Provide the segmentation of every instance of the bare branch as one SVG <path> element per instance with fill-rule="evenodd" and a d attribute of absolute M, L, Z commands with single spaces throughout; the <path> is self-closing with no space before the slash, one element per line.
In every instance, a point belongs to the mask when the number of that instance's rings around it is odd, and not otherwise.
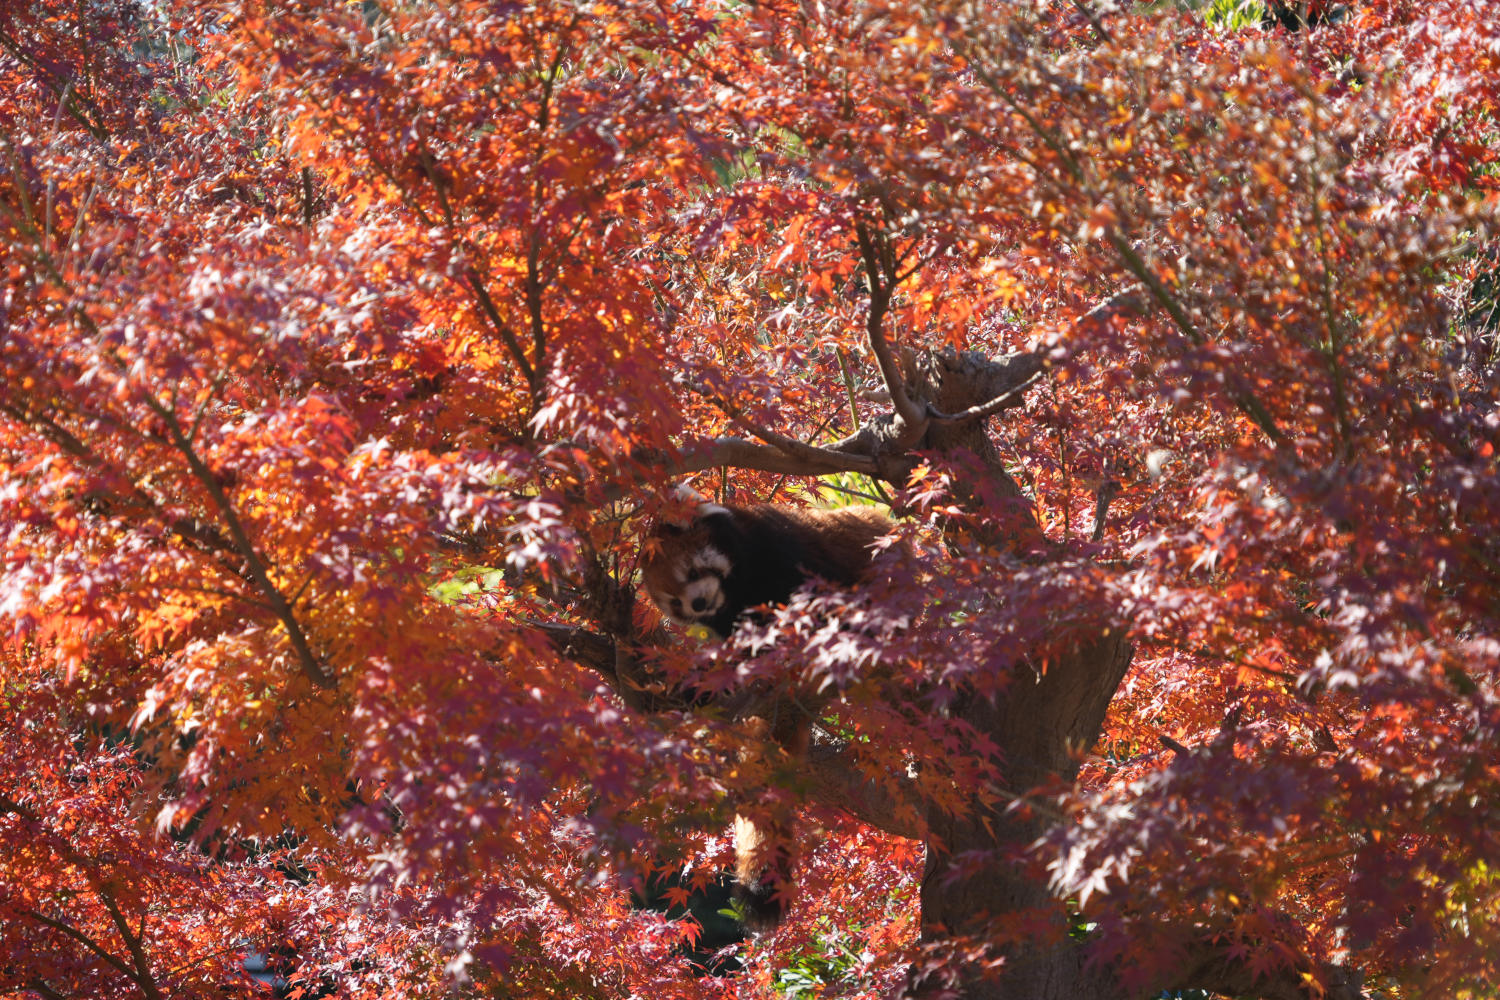
<path fill-rule="evenodd" d="M 892 404 L 898 417 L 905 424 L 899 439 L 908 447 L 920 439 L 927 426 L 927 416 L 908 395 L 889 343 L 883 329 L 884 319 L 895 287 L 886 268 L 888 249 L 883 255 L 865 222 L 856 222 L 855 231 L 866 270 L 870 297 L 870 307 L 867 319 L 867 333 L 883 379 L 891 395 Z"/>
<path fill-rule="evenodd" d="M 928 415 L 933 422 L 945 425 L 956 425 L 984 419 L 1010 406 L 1018 404 L 1026 391 L 1042 377 L 1039 371 L 1029 377 L 1020 385 L 982 404 L 976 405 L 954 414 L 948 414 L 938 411 L 929 404 Z"/>
<path fill-rule="evenodd" d="M 844 454 L 840 452 L 829 452 L 817 446 L 768 429 L 751 421 L 737 405 L 717 395 L 705 392 L 731 419 L 739 427 L 765 444 L 777 449 L 791 458 L 804 461 L 819 462 L 826 460 L 833 454 Z"/>
<path fill-rule="evenodd" d="M 591 669 L 612 674 L 615 666 L 615 642 L 608 637 L 581 627 L 558 623 L 536 621 L 531 623 L 559 653 Z"/>

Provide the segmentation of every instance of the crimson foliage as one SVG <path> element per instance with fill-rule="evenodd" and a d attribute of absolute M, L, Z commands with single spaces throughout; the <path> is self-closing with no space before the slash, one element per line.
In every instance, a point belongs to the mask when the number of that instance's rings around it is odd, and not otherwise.
<path fill-rule="evenodd" d="M 13 997 L 242 995 L 244 950 L 267 951 L 305 996 L 702 996 L 956 991 L 961 996 L 1136 996 L 1192 987 L 1239 995 L 1468 996 L 1496 980 L 1500 890 L 1500 492 L 1496 328 L 1500 10 L 1492 0 L 1380 0 L 1329 6 L 1299 32 L 1219 4 L 556 1 L 33 2 L 0 8 L 0 732 L 0 994 Z M 873 583 L 852 593 L 811 592 L 723 643 L 666 628 L 633 590 L 642 541 L 672 484 L 690 476 L 701 491 L 741 502 L 888 502 L 901 524 Z M 797 831 L 800 891 L 785 927 L 744 945 L 737 976 L 698 976 L 683 952 L 697 925 L 630 906 L 630 890 L 661 870 L 687 874 L 675 902 L 717 877 L 736 809 Z M 809 756 L 793 760 L 765 734 L 767 701 L 816 721 Z"/>

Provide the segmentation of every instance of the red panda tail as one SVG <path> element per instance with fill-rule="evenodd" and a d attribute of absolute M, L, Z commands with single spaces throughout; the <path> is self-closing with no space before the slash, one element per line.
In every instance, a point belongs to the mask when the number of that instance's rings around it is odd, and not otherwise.
<path fill-rule="evenodd" d="M 776 836 L 755 820 L 743 814 L 735 814 L 734 831 L 736 858 L 736 879 L 733 898 L 739 903 L 747 929 L 755 933 L 764 933 L 774 930 L 781 922 L 786 912 L 792 887 L 791 872 L 792 859 L 785 837 Z"/>

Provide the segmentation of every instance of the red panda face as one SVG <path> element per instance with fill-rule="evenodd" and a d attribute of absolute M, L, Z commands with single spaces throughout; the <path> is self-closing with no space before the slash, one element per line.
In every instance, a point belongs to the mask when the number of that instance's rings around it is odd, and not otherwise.
<path fill-rule="evenodd" d="M 707 530 L 699 524 L 687 529 L 667 527 L 657 534 L 655 554 L 642 566 L 643 585 L 652 600 L 664 615 L 681 624 L 687 625 L 707 623 L 720 613 L 726 602 L 724 583 L 732 568 L 730 558 L 713 544 Z"/>

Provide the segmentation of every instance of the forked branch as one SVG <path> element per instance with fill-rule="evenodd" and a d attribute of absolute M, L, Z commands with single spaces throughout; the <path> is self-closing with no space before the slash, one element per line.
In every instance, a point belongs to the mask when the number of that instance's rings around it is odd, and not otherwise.
<path fill-rule="evenodd" d="M 248 575 L 286 631 L 303 674 L 317 687 L 331 689 L 335 680 L 314 655 L 309 639 L 295 615 L 290 602 L 270 578 L 268 567 L 253 544 L 238 514 L 215 474 L 208 467 L 184 433 L 173 411 L 148 394 L 145 398 L 147 406 L 164 421 L 173 444 L 184 457 L 194 477 L 208 494 L 228 530 L 235 549 L 244 561 Z"/>
<path fill-rule="evenodd" d="M 862 219 L 854 227 L 866 273 L 870 302 L 866 325 L 871 348 L 889 393 L 895 414 L 904 425 L 899 437 L 907 448 L 920 439 L 927 426 L 926 413 L 910 398 L 884 329 L 884 323 L 898 278 L 888 243 L 882 235 L 873 234 Z"/>

